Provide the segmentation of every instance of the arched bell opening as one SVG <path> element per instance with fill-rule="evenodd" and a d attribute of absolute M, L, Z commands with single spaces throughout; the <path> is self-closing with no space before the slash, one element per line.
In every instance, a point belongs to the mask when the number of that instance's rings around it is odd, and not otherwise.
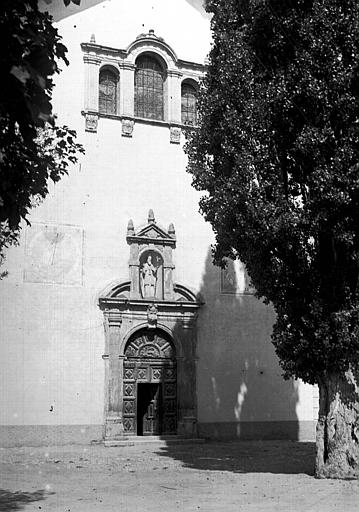
<path fill-rule="evenodd" d="M 170 336 L 161 329 L 142 328 L 134 333 L 129 339 L 124 349 L 123 398 L 123 427 L 125 435 L 172 435 L 177 433 L 177 370 L 175 346 Z"/>

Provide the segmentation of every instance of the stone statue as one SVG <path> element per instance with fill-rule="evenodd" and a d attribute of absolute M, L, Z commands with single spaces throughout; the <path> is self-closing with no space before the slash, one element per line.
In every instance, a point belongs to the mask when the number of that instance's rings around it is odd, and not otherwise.
<path fill-rule="evenodd" d="M 153 297 L 155 296 L 157 277 L 157 269 L 152 263 L 152 259 L 151 255 L 148 255 L 147 260 L 143 265 L 140 272 L 141 282 L 141 290 L 143 298 L 149 297 Z"/>

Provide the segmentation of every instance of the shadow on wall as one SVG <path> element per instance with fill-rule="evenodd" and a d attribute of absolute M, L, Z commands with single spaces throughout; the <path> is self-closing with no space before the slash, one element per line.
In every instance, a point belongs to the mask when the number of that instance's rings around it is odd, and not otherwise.
<path fill-rule="evenodd" d="M 8 512 L 13 511 L 23 510 L 27 504 L 38 501 L 41 501 L 45 499 L 45 490 L 39 490 L 32 492 L 13 491 L 2 489 L 0 489 L 0 511 Z"/>
<path fill-rule="evenodd" d="M 270 337 L 275 315 L 273 308 L 265 305 L 250 293 L 249 278 L 243 266 L 236 270 L 234 262 L 230 260 L 224 273 L 212 264 L 211 252 L 208 251 L 202 285 L 200 292 L 205 302 L 199 313 L 197 354 L 199 359 L 197 365 L 197 383 L 199 436 L 213 438 L 262 439 L 298 439 L 298 421 L 296 410 L 298 399 L 297 383 L 293 380 L 285 381 L 281 375 L 281 371 Z"/>

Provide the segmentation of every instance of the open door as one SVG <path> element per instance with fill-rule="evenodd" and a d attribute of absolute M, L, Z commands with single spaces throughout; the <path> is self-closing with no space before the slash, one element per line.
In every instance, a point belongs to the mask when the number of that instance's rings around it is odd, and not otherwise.
<path fill-rule="evenodd" d="M 157 435 L 161 434 L 161 387 L 162 387 L 160 383 L 139 383 L 137 393 L 137 435 Z"/>

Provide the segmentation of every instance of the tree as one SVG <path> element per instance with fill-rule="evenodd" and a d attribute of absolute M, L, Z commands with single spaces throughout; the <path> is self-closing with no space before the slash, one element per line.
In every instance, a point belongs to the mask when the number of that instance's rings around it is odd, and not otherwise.
<path fill-rule="evenodd" d="M 213 226 L 216 237 L 214 261 L 222 265 L 224 257 L 239 258 L 245 263 L 258 296 L 274 304 L 277 316 L 271 337 L 286 378 L 295 377 L 320 387 L 320 405 L 317 433 L 316 476 L 339 478 L 359 475 L 359 144 L 359 3 L 353 0 L 208 0 L 206 9 L 212 13 L 213 46 L 210 53 L 208 71 L 202 85 L 199 100 L 199 129 L 190 134 L 187 149 L 194 187 L 207 192 L 200 203 L 202 213 Z"/>
<path fill-rule="evenodd" d="M 0 264 L 4 258 L 5 247 L 18 242 L 21 219 L 26 219 L 31 208 L 48 193 L 48 183 L 49 179 L 55 182 L 68 172 L 69 165 L 76 162 L 78 153 L 83 151 L 82 146 L 75 142 L 76 134 L 66 126 L 58 126 L 52 112 L 51 95 L 54 85 L 51 76 L 60 72 L 58 60 L 68 64 L 66 57 L 67 48 L 60 42 L 60 36 L 52 24 L 51 15 L 39 11 L 37 0 L 2 0 L 0 22 L 0 64 L 1 68 L 0 99 Z M 70 0 L 64 0 L 65 5 L 69 4 Z M 72 0 L 78 4 L 80 0 Z"/>

